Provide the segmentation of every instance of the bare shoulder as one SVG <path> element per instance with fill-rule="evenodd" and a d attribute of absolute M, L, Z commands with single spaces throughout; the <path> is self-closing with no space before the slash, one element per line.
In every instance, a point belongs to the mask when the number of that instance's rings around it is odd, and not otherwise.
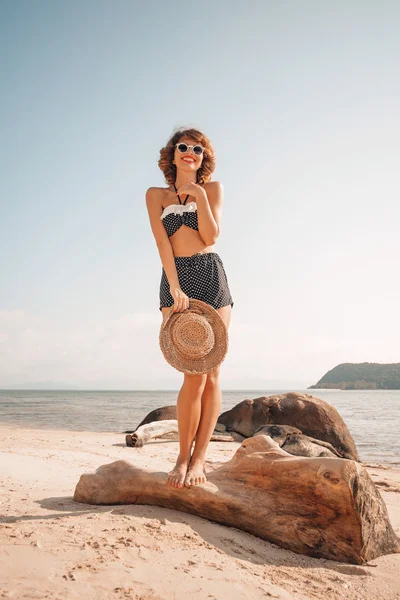
<path fill-rule="evenodd" d="M 164 189 L 165 188 L 153 187 L 149 187 L 147 190 L 145 195 L 147 204 L 151 203 L 154 204 L 159 204 L 161 201 L 163 195 Z"/>
<path fill-rule="evenodd" d="M 160 190 L 163 188 L 153 187 L 149 187 L 146 192 L 146 197 L 154 197 L 160 193 Z"/>
<path fill-rule="evenodd" d="M 204 184 L 204 186 L 205 188 L 215 190 L 223 190 L 223 186 L 221 182 L 219 181 L 211 181 Z"/>
<path fill-rule="evenodd" d="M 204 184 L 204 188 L 207 193 L 208 198 L 213 202 L 218 203 L 222 203 L 223 195 L 223 186 L 221 182 L 217 181 L 212 181 Z"/>

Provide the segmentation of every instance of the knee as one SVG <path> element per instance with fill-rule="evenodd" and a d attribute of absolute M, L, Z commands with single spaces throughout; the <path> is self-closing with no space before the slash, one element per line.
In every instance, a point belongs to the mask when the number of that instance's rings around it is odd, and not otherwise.
<path fill-rule="evenodd" d="M 208 373 L 207 372 L 207 377 L 205 385 L 208 387 L 210 387 L 218 385 L 219 383 L 220 366 L 217 366 L 217 367 Z"/>
<path fill-rule="evenodd" d="M 197 391 L 202 390 L 206 384 L 207 376 L 206 374 L 196 375 L 192 375 L 185 373 L 185 377 L 184 381 L 185 385 L 189 386 L 192 390 Z"/>

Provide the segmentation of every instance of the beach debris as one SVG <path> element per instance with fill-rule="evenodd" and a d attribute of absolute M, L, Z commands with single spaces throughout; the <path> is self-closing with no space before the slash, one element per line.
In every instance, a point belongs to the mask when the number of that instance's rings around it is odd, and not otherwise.
<path fill-rule="evenodd" d="M 141 447 L 146 443 L 152 439 L 168 436 L 169 439 L 179 439 L 178 422 L 176 419 L 169 419 L 152 422 L 141 426 L 134 432 L 126 435 L 126 445 L 132 447 Z M 214 431 L 211 438 L 211 441 L 241 441 L 245 438 L 234 432 L 230 433 Z"/>
<path fill-rule="evenodd" d="M 232 458 L 228 462 L 215 464 L 213 469 L 206 472 L 207 479 L 205 483 L 187 488 L 173 488 L 167 484 L 168 473 L 139 468 L 129 462 L 121 460 L 99 467 L 95 473 L 81 475 L 75 490 L 74 500 L 80 503 L 105 505 L 126 504 L 147 504 L 178 510 L 245 531 L 279 546 L 300 554 L 352 564 L 363 564 L 382 555 L 400 552 L 400 543 L 390 523 L 386 506 L 378 490 L 364 467 L 355 460 L 335 457 L 311 457 L 295 456 L 285 451 L 269 436 L 261 434 L 244 440 Z"/>
<path fill-rule="evenodd" d="M 178 421 L 174 419 L 155 421 L 139 426 L 136 431 L 126 435 L 126 445 L 132 447 L 142 447 L 147 442 L 152 439 L 156 439 L 165 435 L 173 433 L 178 439 Z"/>

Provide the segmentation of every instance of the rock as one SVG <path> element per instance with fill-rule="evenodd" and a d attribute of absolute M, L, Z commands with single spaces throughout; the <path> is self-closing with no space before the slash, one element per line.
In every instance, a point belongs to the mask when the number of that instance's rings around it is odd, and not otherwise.
<path fill-rule="evenodd" d="M 260 435 L 269 435 L 275 441 L 287 452 L 294 455 L 312 457 L 323 456 L 340 457 L 340 455 L 331 444 L 305 435 L 297 428 L 289 426 L 270 425 L 262 427 L 256 431 L 255 436 Z"/>
<path fill-rule="evenodd" d="M 128 430 L 123 433 L 131 434 L 144 425 L 154 422 L 164 420 L 177 420 L 177 410 L 176 405 L 170 405 L 155 409 L 148 414 L 138 425 L 135 430 Z"/>
<path fill-rule="evenodd" d="M 327 442 L 344 458 L 359 461 L 358 453 L 353 439 L 346 425 L 335 408 L 324 400 L 302 393 L 291 392 L 289 393 L 262 397 L 251 400 L 245 400 L 238 404 L 230 410 L 221 414 L 218 419 L 218 423 L 225 425 L 228 431 L 234 431 L 246 437 L 252 437 L 261 427 L 272 424 L 294 426 L 304 434 L 314 439 Z"/>

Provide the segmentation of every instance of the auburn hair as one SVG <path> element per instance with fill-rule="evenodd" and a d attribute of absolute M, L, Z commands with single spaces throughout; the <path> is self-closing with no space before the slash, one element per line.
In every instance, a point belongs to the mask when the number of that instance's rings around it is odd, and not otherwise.
<path fill-rule="evenodd" d="M 203 159 L 201 166 L 197 171 L 197 183 L 203 184 L 211 180 L 211 176 L 216 164 L 215 153 L 211 142 L 205 134 L 194 128 L 179 127 L 173 134 L 166 144 L 160 151 L 160 157 L 158 163 L 159 168 L 163 171 L 165 181 L 170 185 L 175 183 L 176 179 L 176 166 L 173 162 L 176 144 L 184 137 L 189 137 L 204 147 Z"/>

